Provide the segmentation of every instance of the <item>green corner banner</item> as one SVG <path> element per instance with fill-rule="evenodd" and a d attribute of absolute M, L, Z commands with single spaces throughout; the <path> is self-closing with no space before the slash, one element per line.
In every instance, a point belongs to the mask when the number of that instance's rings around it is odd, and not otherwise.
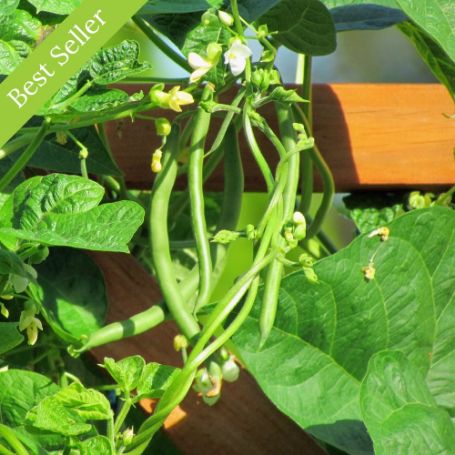
<path fill-rule="evenodd" d="M 42 108 L 45 104 L 102 46 L 145 4 L 147 0 L 84 0 L 81 5 L 40 44 L 36 50 L 9 75 L 0 86 L 0 110 L 2 118 L 2 127 L 0 131 L 0 148 L 4 145 L 26 122 Z"/>

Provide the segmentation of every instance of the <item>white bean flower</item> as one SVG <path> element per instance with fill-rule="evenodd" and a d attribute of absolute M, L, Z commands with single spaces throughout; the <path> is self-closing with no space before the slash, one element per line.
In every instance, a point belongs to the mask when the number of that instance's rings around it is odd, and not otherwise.
<path fill-rule="evenodd" d="M 222 50 L 221 46 L 217 43 L 211 43 L 207 46 L 206 55 L 208 56 L 204 57 L 194 52 L 190 52 L 188 56 L 188 62 L 191 67 L 194 71 L 190 74 L 190 82 L 193 83 L 197 82 L 218 63 Z"/>
<path fill-rule="evenodd" d="M 232 44 L 228 51 L 225 52 L 224 57 L 224 63 L 229 65 L 231 71 L 234 76 L 238 76 L 245 70 L 247 59 L 251 57 L 252 53 L 249 47 L 243 44 L 240 39 L 235 39 Z"/>

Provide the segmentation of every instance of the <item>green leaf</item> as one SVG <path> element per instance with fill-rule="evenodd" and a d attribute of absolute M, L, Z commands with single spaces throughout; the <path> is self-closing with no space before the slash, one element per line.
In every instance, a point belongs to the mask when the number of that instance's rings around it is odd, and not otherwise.
<path fill-rule="evenodd" d="M 69 137 L 66 145 L 58 144 L 55 136 L 49 136 L 42 144 L 29 162 L 27 166 L 57 172 L 79 174 L 81 169 L 79 155 L 80 149 Z M 122 176 L 122 172 L 112 158 L 102 142 L 94 127 L 75 129 L 73 133 L 79 141 L 85 145 L 89 152 L 89 156 L 86 161 L 88 172 L 97 175 L 101 175 Z M 83 97 L 79 101 L 84 102 Z M 18 156 L 20 150 L 17 155 L 13 155 L 13 157 Z"/>
<path fill-rule="evenodd" d="M 119 386 L 127 393 L 135 389 L 141 377 L 142 371 L 145 366 L 145 361 L 141 356 L 135 355 L 137 356 L 131 356 L 118 361 L 108 357 L 104 359 L 104 366 Z"/>
<path fill-rule="evenodd" d="M 42 177 L 33 177 L 17 187 L 0 211 L 0 233 L 13 235 L 21 239 L 34 241 L 51 246 L 59 246 L 106 251 L 128 252 L 127 244 L 144 219 L 144 210 L 137 204 L 130 201 L 124 201 L 97 206 L 104 195 L 104 189 L 95 182 L 81 177 L 58 174 L 52 174 Z"/>
<path fill-rule="evenodd" d="M 13 427 L 21 426 L 25 421 L 25 417 L 28 411 L 36 405 L 43 399 L 58 392 L 59 387 L 48 378 L 40 374 L 30 371 L 10 369 L 12 370 L 0 372 L 0 400 L 1 406 L 0 419 L 0 423 Z"/>
<path fill-rule="evenodd" d="M 60 15 L 67 15 L 73 12 L 76 8 L 80 6 L 82 0 L 28 0 L 37 10 L 38 13 L 43 11 Z"/>
<path fill-rule="evenodd" d="M 399 5 L 412 21 L 418 25 L 436 41 L 442 48 L 453 62 L 455 62 L 455 10 L 453 0 L 421 0 L 417 2 L 414 0 L 396 0 Z"/>
<path fill-rule="evenodd" d="M 10 43 L 0 40 L 0 74 L 7 75 L 13 72 L 13 71 L 19 64 L 22 60 L 21 56 L 19 55 L 17 51 Z"/>
<path fill-rule="evenodd" d="M 260 23 L 267 24 L 268 28 L 271 32 L 279 32 L 275 37 L 277 41 L 292 50 L 296 52 L 312 55 L 323 55 L 328 54 L 334 51 L 336 47 L 336 33 L 334 23 L 331 15 L 327 8 L 318 0 L 282 0 L 259 19 Z"/>
<path fill-rule="evenodd" d="M 218 7 L 222 5 L 223 1 L 221 0 L 149 0 L 145 6 L 140 10 L 140 14 L 182 14 L 194 12 L 201 12 L 205 11 L 211 7 Z"/>
<path fill-rule="evenodd" d="M 140 48 L 138 42 L 131 40 L 126 40 L 115 46 L 103 49 L 94 56 L 87 67 L 93 80 L 100 85 L 106 85 L 114 83 L 127 77 L 133 76 L 150 68 L 149 63 L 141 63 L 138 61 Z"/>
<path fill-rule="evenodd" d="M 428 386 L 437 403 L 452 412 L 455 408 L 455 390 L 453 379 L 455 372 L 455 336 L 452 328 L 455 321 L 455 212 L 446 208 L 435 207 L 406 213 L 389 224 L 390 238 L 383 243 L 376 237 L 360 236 L 345 249 L 314 264 L 320 283 L 310 283 L 301 272 L 291 274 L 283 280 L 279 298 L 279 310 L 273 330 L 263 349 L 259 349 L 260 332 L 258 323 L 261 295 L 253 312 L 234 340 L 243 360 L 266 394 L 278 408 L 315 436 L 349 453 L 370 453 L 371 448 L 362 423 L 358 401 L 360 383 L 366 371 L 369 359 L 376 353 L 385 349 L 401 350 L 419 374 L 427 377 Z M 373 257 L 376 271 L 375 279 L 367 281 L 362 271 Z"/>
<path fill-rule="evenodd" d="M 419 54 L 439 81 L 445 85 L 454 99 L 455 97 L 455 64 L 438 44 L 432 39 L 419 27 L 408 21 L 399 25 L 399 29 L 405 34 L 416 47 Z"/>
<path fill-rule="evenodd" d="M 13 41 L 22 41 L 33 47 L 40 37 L 42 31 L 41 26 L 41 22 L 26 11 L 22 10 L 16 10 L 7 15 L 0 17 L 0 38 L 3 40 L 8 42 Z"/>
<path fill-rule="evenodd" d="M 12 323 L 0 322 L 0 355 L 4 354 L 17 346 L 21 344 L 24 338 L 18 330 L 18 323 Z"/>
<path fill-rule="evenodd" d="M 419 453 L 450 453 L 455 444 L 455 428 L 446 412 L 437 407 L 425 382 L 425 378 L 406 358 L 400 351 L 383 351 L 373 356 L 370 360 L 367 373 L 362 383 L 360 394 L 360 400 L 363 417 L 374 443 L 376 455 Z"/>
<path fill-rule="evenodd" d="M 26 418 L 28 424 L 41 430 L 48 431 L 66 436 L 78 436 L 86 433 L 92 430 L 92 425 L 86 422 L 93 420 L 107 420 L 111 418 L 112 413 L 109 402 L 104 395 L 93 389 L 87 389 L 79 383 L 74 383 L 69 386 L 62 389 L 54 395 L 43 399 L 32 409 L 27 414 Z"/>
<path fill-rule="evenodd" d="M 137 401 L 143 398 L 160 398 L 173 381 L 180 370 L 174 367 L 159 364 L 154 362 L 152 363 L 148 363 L 144 368 L 140 379 L 137 385 L 137 394 L 136 401 Z"/>
<path fill-rule="evenodd" d="M 3 0 L 0 4 L 0 15 L 8 15 L 12 13 L 18 6 L 19 4 L 19 0 Z"/>
<path fill-rule="evenodd" d="M 92 91 L 81 97 L 71 104 L 71 109 L 78 112 L 94 112 L 118 106 L 129 101 L 129 96 L 125 91 L 117 89 L 101 89 L 103 90 Z"/>
<path fill-rule="evenodd" d="M 84 441 L 79 445 L 80 455 L 91 455 L 95 454 L 100 455 L 111 455 L 112 451 L 110 441 L 106 437 L 102 436 L 97 436 L 92 438 L 91 438 Z"/>
<path fill-rule="evenodd" d="M 330 11 L 333 17 L 337 31 L 356 30 L 372 30 L 381 29 L 404 21 L 408 18 L 401 10 L 395 0 L 321 0 Z"/>
<path fill-rule="evenodd" d="M 249 21 L 253 21 L 259 18 L 272 8 L 280 3 L 281 0 L 238 0 L 238 4 L 240 13 L 242 17 Z"/>
<path fill-rule="evenodd" d="M 37 266 L 38 276 L 38 283 L 32 286 L 34 298 L 40 303 L 46 319 L 56 333 L 67 342 L 73 343 L 79 340 L 82 335 L 87 335 L 103 327 L 107 311 L 107 300 L 103 275 L 98 267 L 88 255 L 81 251 L 63 248 L 52 249 L 47 260 Z"/>
<path fill-rule="evenodd" d="M 405 212 L 404 207 L 404 194 L 385 193 L 376 193 L 368 192 L 366 193 L 354 193 L 342 198 L 348 212 L 349 217 L 353 220 L 360 233 L 367 233 L 379 227 L 386 225 Z"/>

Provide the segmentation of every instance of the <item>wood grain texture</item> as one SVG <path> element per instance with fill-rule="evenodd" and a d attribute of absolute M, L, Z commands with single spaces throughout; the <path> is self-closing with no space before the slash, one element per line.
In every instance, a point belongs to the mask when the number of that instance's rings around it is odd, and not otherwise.
<path fill-rule="evenodd" d="M 416 188 L 445 187 L 455 183 L 455 164 L 453 151 L 455 146 L 455 121 L 444 116 L 454 112 L 454 103 L 444 87 L 436 84 L 322 84 L 314 86 L 314 132 L 317 143 L 334 174 L 337 191 L 347 191 L 367 189 Z M 137 119 L 134 123 L 124 122 L 119 136 L 118 123 L 108 125 L 108 131 L 114 154 L 124 172 L 128 185 L 138 188 L 149 188 L 152 178 L 149 165 L 151 153 L 159 144 L 154 134 L 153 123 Z M 245 168 L 246 190 L 251 191 L 262 191 L 266 187 L 244 142 L 241 141 Z M 222 172 L 218 170 L 206 186 L 211 190 L 223 190 Z M 270 161 L 275 162 L 275 153 L 264 138 L 258 135 L 259 141 Z M 261 113 L 275 126 L 273 106 L 267 105 Z M 140 89 L 148 90 L 145 86 L 121 86 L 130 92 Z M 217 129 L 215 121 L 210 130 L 208 141 L 212 141 Z M 321 190 L 320 181 L 316 178 L 316 189 Z M 185 188 L 185 182 L 180 182 L 180 187 Z M 171 116 L 168 110 L 162 115 Z"/>
<path fill-rule="evenodd" d="M 275 408 L 262 393 L 256 383 L 246 371 L 242 371 L 240 378 L 236 383 L 223 385 L 222 399 L 213 407 L 205 406 L 192 390 L 180 407 L 171 414 L 164 425 L 171 439 L 183 455 L 207 455 L 211 454 L 224 455 L 285 455 L 289 454 L 318 455 L 326 454 L 315 441 Z M 92 255 L 103 271 L 106 280 L 109 303 L 109 321 L 122 320 L 149 307 L 160 299 L 160 292 L 156 283 L 131 255 L 96 253 Z M 98 363 L 106 356 L 118 359 L 135 354 L 140 354 L 148 361 L 156 361 L 166 364 L 181 366 L 179 355 L 172 349 L 172 342 L 177 330 L 172 324 L 166 323 L 147 333 L 98 348 L 92 351 Z M 143 402 L 143 408 L 150 408 L 150 402 Z"/>

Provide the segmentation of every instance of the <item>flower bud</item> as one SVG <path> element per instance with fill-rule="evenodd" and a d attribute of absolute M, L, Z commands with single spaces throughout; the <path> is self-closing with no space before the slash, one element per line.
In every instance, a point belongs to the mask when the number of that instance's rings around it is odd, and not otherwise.
<path fill-rule="evenodd" d="M 173 344 L 174 350 L 178 352 L 183 349 L 184 349 L 188 348 L 189 344 L 187 339 L 184 335 L 180 334 L 174 337 Z"/>
<path fill-rule="evenodd" d="M 216 25 L 220 22 L 219 21 L 218 17 L 214 14 L 212 10 L 207 10 L 209 11 L 204 12 L 201 17 L 201 21 L 202 25 L 207 26 L 205 27 L 212 25 Z"/>
<path fill-rule="evenodd" d="M 84 160 L 88 158 L 89 154 L 89 153 L 88 149 L 84 147 L 84 148 L 80 150 L 79 154 L 79 158 L 80 160 Z"/>
<path fill-rule="evenodd" d="M 156 149 L 152 156 L 151 167 L 152 172 L 155 173 L 159 173 L 162 169 L 161 159 L 162 157 L 162 152 L 160 149 Z"/>
<path fill-rule="evenodd" d="M 58 131 L 57 133 L 56 131 L 56 142 L 61 145 L 66 145 L 68 141 L 68 136 L 66 132 L 62 131 Z"/>
<path fill-rule="evenodd" d="M 224 380 L 228 382 L 233 382 L 237 381 L 238 378 L 240 373 L 240 369 L 232 357 L 222 364 L 222 375 Z"/>
<path fill-rule="evenodd" d="M 170 122 L 167 118 L 161 117 L 162 118 L 157 118 L 155 121 L 155 125 L 156 133 L 158 136 L 165 137 L 169 135 L 171 131 L 172 127 Z"/>
<path fill-rule="evenodd" d="M 7 319 L 9 318 L 9 311 L 6 306 L 2 303 L 0 303 L 0 312 L 3 317 Z"/>
<path fill-rule="evenodd" d="M 370 281 L 374 279 L 376 270 L 373 262 L 369 262 L 368 266 L 362 268 L 362 271 L 366 280 L 369 281 Z"/>
<path fill-rule="evenodd" d="M 129 445 L 132 441 L 134 437 L 134 431 L 132 427 L 128 427 L 123 433 L 122 436 L 123 444 L 125 445 Z"/>
<path fill-rule="evenodd" d="M 218 17 L 221 22 L 222 23 L 227 26 L 230 27 L 234 24 L 234 18 L 228 13 L 220 10 L 219 12 L 218 10 Z"/>

